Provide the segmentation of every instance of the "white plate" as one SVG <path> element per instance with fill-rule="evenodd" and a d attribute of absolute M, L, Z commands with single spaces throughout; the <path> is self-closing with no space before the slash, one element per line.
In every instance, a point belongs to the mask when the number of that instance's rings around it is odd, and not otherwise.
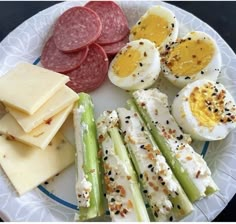
<path fill-rule="evenodd" d="M 0 215 L 4 220 L 13 221 L 73 221 L 74 214 L 76 211 L 76 199 L 74 189 L 75 177 L 74 167 L 72 166 L 51 180 L 46 184 L 41 185 L 36 189 L 20 197 L 19 197 L 0 167 Z M 210 197 L 195 203 L 195 210 L 191 215 L 184 219 L 184 221 L 211 221 L 221 212 L 236 192 L 236 160 L 235 162 L 236 154 L 234 150 L 236 146 L 235 130 L 224 141 L 202 144 L 195 141 L 194 145 L 199 152 L 208 150 L 205 158 L 212 172 L 213 178 L 221 190 Z M 26 61 L 37 64 L 43 46 L 52 31 L 52 26 L 54 22 L 62 12 L 71 7 L 77 5 L 82 5 L 86 2 L 65 2 L 53 6 L 37 14 L 23 23 L 7 36 L 2 42 L 0 46 L 0 76 L 6 72 L 16 64 L 21 61 Z M 236 80 L 236 56 L 224 40 L 209 26 L 191 14 L 183 10 L 165 3 L 149 2 L 143 2 L 119 2 L 128 18 L 129 26 L 133 25 L 144 12 L 153 4 L 161 4 L 171 9 L 175 14 L 180 23 L 180 35 L 182 36 L 189 31 L 197 30 L 204 31 L 213 37 L 219 46 L 221 51 L 223 62 L 222 72 L 220 76 L 219 81 L 223 83 L 236 99 L 236 90 L 235 86 Z M 125 106 L 125 102 L 128 97 L 127 93 L 115 87 L 107 80 L 103 86 L 91 94 L 95 104 L 95 110 L 96 116 L 103 111 L 107 109 L 114 109 L 120 106 Z M 161 82 L 162 90 L 168 93 L 170 102 L 177 90 L 162 78 Z M 67 132 L 72 124 L 68 121 L 64 128 Z M 73 136 L 69 134 L 71 141 L 73 141 Z"/>

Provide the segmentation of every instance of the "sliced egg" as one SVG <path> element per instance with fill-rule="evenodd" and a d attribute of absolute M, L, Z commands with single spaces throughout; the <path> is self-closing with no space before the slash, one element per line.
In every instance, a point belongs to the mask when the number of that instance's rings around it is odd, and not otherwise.
<path fill-rule="evenodd" d="M 171 44 L 162 55 L 162 60 L 161 58 L 162 66 L 162 71 L 165 77 L 172 83 L 177 87 L 181 88 L 191 82 L 201 79 L 206 79 L 216 81 L 221 69 L 221 55 L 217 45 L 213 38 L 207 34 L 203 32 L 198 31 L 194 31 L 187 34 L 183 39 L 179 40 L 175 43 Z"/>
<path fill-rule="evenodd" d="M 170 43 L 175 42 L 178 36 L 178 26 L 179 28 L 178 22 L 173 12 L 166 8 L 158 5 L 159 6 L 154 6 L 149 9 L 139 20 L 131 29 L 130 35 L 129 37 L 130 41 L 137 40 L 142 38 L 147 39 L 155 43 L 156 47 L 158 47 L 160 52 L 164 50 Z"/>
<path fill-rule="evenodd" d="M 152 85 L 157 79 L 159 75 L 160 71 L 160 56 L 158 51 L 154 44 L 151 41 L 144 39 L 134 41 L 130 42 L 124 47 L 121 50 L 115 57 L 110 64 L 108 72 L 108 76 L 111 82 L 115 85 L 123 89 L 128 90 L 132 90 L 143 89 L 148 87 Z"/>
<path fill-rule="evenodd" d="M 224 139 L 229 133 L 232 130 L 236 127 L 236 108 L 234 100 L 230 93 L 226 90 L 224 86 L 220 83 L 208 80 L 198 80 L 189 84 L 180 91 L 176 96 L 173 102 L 172 107 L 172 113 L 177 122 L 183 129 L 187 133 L 191 135 L 193 139 L 204 141 L 205 139 L 210 141 Z"/>

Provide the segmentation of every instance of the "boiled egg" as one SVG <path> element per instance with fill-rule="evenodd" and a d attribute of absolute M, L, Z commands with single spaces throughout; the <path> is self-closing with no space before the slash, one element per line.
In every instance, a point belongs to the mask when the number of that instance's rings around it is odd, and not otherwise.
<path fill-rule="evenodd" d="M 184 132 L 190 134 L 193 139 L 204 141 L 205 139 L 210 141 L 224 139 L 229 133 L 232 130 L 236 127 L 236 109 L 235 102 L 232 96 L 224 86 L 220 83 L 204 79 L 205 80 L 198 80 L 194 82 L 189 84 L 180 91 L 176 96 L 173 102 L 172 107 L 172 113 L 178 124 L 183 128 Z"/>
<path fill-rule="evenodd" d="M 141 40 L 132 41 L 127 44 L 121 50 L 115 57 L 110 64 L 108 72 L 108 76 L 111 82 L 115 85 L 123 89 L 128 90 L 132 90 L 143 89 L 148 87 L 152 85 L 157 79 L 159 75 L 160 71 L 160 56 L 158 51 L 154 43 L 148 40 L 144 39 L 139 39 Z"/>
<path fill-rule="evenodd" d="M 180 88 L 184 87 L 186 85 L 191 82 L 201 79 L 206 79 L 216 81 L 221 69 L 221 55 L 217 45 L 213 38 L 207 34 L 203 32 L 198 31 L 194 31 L 189 33 L 182 39 L 170 45 L 162 55 L 162 60 L 161 58 L 162 66 L 162 71 L 164 75 L 171 83 Z"/>
<path fill-rule="evenodd" d="M 130 41 L 137 40 L 142 38 L 147 39 L 155 43 L 156 47 L 158 47 L 160 52 L 164 51 L 165 49 L 170 43 L 175 42 L 178 36 L 178 26 L 179 28 L 178 22 L 175 16 L 172 11 L 169 10 L 169 9 L 159 5 L 158 6 L 154 6 L 149 9 L 138 21 L 131 29 L 130 35 L 129 37 Z"/>

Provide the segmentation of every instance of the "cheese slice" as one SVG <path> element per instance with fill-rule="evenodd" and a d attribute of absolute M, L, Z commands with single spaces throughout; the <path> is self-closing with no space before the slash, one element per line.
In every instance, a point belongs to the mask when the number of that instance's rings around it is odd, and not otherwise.
<path fill-rule="evenodd" d="M 77 99 L 78 101 L 78 95 L 73 90 L 66 86 L 65 86 L 58 91 L 38 110 L 32 115 L 29 115 L 16 109 L 12 107 L 7 107 L 7 109 L 10 113 L 13 116 L 23 129 L 27 133 L 31 131 L 46 120 L 47 120 L 70 105 L 72 105 Z"/>
<path fill-rule="evenodd" d="M 6 105 L 14 107 L 29 114 L 33 114 L 35 112 L 52 96 L 67 82 L 69 81 L 69 77 L 28 63 L 19 63 L 16 67 L 0 78 L 0 100 Z"/>
<path fill-rule="evenodd" d="M 10 140 L 4 135 L 0 135 L 0 164 L 13 185 L 18 193 L 21 195 L 31 190 L 63 170 L 74 162 L 75 155 L 75 151 L 73 146 L 66 140 L 62 134 L 58 132 L 51 142 L 51 144 L 43 151 L 36 147 L 28 146 L 24 144 L 14 140 Z"/>
<path fill-rule="evenodd" d="M 73 105 L 71 105 L 42 124 L 28 133 L 25 133 L 24 131 L 12 116 L 8 112 L 0 121 L 0 133 L 8 135 L 10 138 L 15 139 L 19 141 L 29 145 L 38 147 L 42 149 L 45 149 L 58 131 L 68 116 L 71 111 L 72 111 Z"/>

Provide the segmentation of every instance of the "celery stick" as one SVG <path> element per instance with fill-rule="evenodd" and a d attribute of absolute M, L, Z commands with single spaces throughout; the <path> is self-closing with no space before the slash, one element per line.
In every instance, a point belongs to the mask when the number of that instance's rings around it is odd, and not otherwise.
<path fill-rule="evenodd" d="M 140 114 L 140 115 L 147 125 L 152 135 L 156 141 L 162 153 L 166 159 L 174 174 L 179 181 L 188 197 L 189 197 L 190 201 L 193 202 L 200 199 L 200 198 L 204 196 L 200 192 L 188 174 L 183 168 L 179 161 L 177 159 L 164 138 L 159 133 L 148 114 L 142 107 L 137 104 L 136 103 L 134 99 L 133 99 L 129 101 L 129 105 L 132 105 L 134 109 L 135 108 L 136 108 L 136 112 Z"/>
<path fill-rule="evenodd" d="M 94 121 L 94 117 L 93 104 L 91 99 L 89 95 L 84 93 L 80 93 L 79 96 L 78 108 L 74 108 L 74 117 L 75 135 L 77 154 L 76 164 L 77 170 L 77 186 L 76 190 L 78 194 L 84 193 L 81 188 L 85 182 L 88 189 L 91 184 L 91 189 L 86 192 L 87 198 L 88 203 L 84 202 L 84 204 L 80 203 L 79 211 L 77 215 L 80 221 L 82 221 L 94 218 L 100 216 L 104 213 L 103 202 L 103 195 L 100 174 L 98 154 L 98 146 L 96 138 L 96 126 Z M 79 196 L 78 200 L 83 200 L 83 198 Z"/>
<path fill-rule="evenodd" d="M 131 189 L 134 196 L 134 200 L 135 202 L 134 206 L 135 206 L 136 213 L 138 216 L 138 220 L 141 221 L 149 221 L 149 219 L 147 211 L 140 191 L 140 187 L 137 181 L 137 178 L 134 170 L 130 160 L 127 152 L 126 147 L 125 147 L 118 129 L 117 127 L 114 127 L 108 130 L 113 141 L 115 145 L 115 149 L 117 154 L 121 160 L 125 163 L 129 173 L 133 182 L 131 185 Z"/>
<path fill-rule="evenodd" d="M 136 106 L 129 102 L 128 103 L 131 109 L 130 111 L 124 108 L 119 108 L 117 109 L 120 120 L 120 127 L 124 136 L 124 140 L 137 173 L 139 175 L 142 186 L 146 191 L 144 195 L 151 208 L 155 221 L 179 220 L 192 212 L 193 208 L 191 203 L 173 174 L 166 162 L 164 158 L 160 153 L 159 149 L 156 144 L 152 139 L 152 137 L 145 124 L 139 115 L 136 111 Z M 168 206 L 169 206 L 167 211 L 161 212 L 162 206 Z M 163 182 L 160 182 L 159 177 L 163 178 L 162 181 L 166 182 L 163 187 Z M 168 194 L 164 191 L 168 189 L 169 193 Z M 148 149 L 144 147 L 148 145 Z M 150 165 L 152 167 L 151 171 Z"/>

